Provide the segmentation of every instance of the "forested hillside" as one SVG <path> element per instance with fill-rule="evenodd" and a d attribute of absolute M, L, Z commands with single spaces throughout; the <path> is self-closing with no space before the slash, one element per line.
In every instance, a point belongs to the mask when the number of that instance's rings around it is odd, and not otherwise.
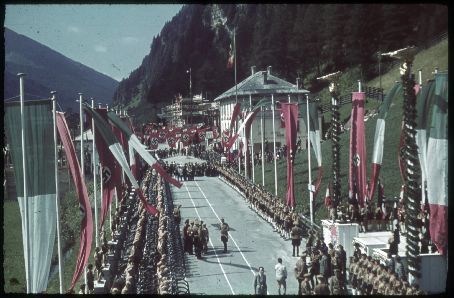
<path fill-rule="evenodd" d="M 161 33 L 152 40 L 150 52 L 143 60 L 142 65 L 121 82 L 114 96 L 114 104 L 139 108 L 134 113 L 156 113 L 160 104 L 170 101 L 178 93 L 188 96 L 189 92 L 189 77 L 187 70 L 192 69 L 192 93 L 202 93 L 210 100 L 234 85 L 234 70 L 226 67 L 234 28 L 236 28 L 237 78 L 238 83 L 250 74 L 250 66 L 255 65 L 259 71 L 271 65 L 274 73 L 291 82 L 295 82 L 297 77 L 303 78 L 303 86 L 314 93 L 327 86 L 316 81 L 317 76 L 333 71 L 355 67 L 359 69 L 358 78 L 364 81 L 370 80 L 378 75 L 377 53 L 393 50 L 410 45 L 420 45 L 448 29 L 447 6 L 428 4 L 301 4 L 297 5 L 287 4 L 266 5 L 262 4 L 239 5 L 227 4 L 223 5 L 211 4 L 207 5 L 187 5 L 169 22 L 165 25 Z M 382 73 L 390 67 L 389 61 L 382 60 Z M 144 108 L 152 106 L 151 111 Z"/>

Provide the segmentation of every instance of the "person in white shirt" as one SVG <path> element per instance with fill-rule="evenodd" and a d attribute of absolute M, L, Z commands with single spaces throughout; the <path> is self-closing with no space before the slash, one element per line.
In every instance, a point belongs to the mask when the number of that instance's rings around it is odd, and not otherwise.
<path fill-rule="evenodd" d="M 285 296 L 286 292 L 286 284 L 287 272 L 286 268 L 282 263 L 282 259 L 280 258 L 278 258 L 278 263 L 275 265 L 276 277 L 277 282 L 278 286 L 278 292 L 280 296 L 281 294 L 281 285 L 283 288 L 283 293 Z"/>

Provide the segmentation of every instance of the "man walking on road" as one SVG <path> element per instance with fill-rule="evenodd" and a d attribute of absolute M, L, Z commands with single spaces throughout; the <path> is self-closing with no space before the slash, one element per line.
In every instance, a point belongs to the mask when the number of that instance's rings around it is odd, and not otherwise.
<path fill-rule="evenodd" d="M 224 246 L 224 253 L 228 252 L 227 251 L 227 247 L 228 237 L 229 226 L 228 224 L 224 222 L 224 218 L 221 218 L 221 223 L 220 227 L 221 235 L 221 241 L 223 242 Z"/>
<path fill-rule="evenodd" d="M 264 267 L 259 267 L 259 271 L 258 274 L 255 275 L 254 280 L 254 293 L 260 295 L 267 295 L 267 289 L 266 276 L 264 272 Z"/>
<path fill-rule="evenodd" d="M 278 263 L 275 265 L 276 277 L 277 282 L 278 286 L 278 292 L 280 296 L 281 294 L 281 286 L 283 286 L 283 293 L 285 296 L 286 292 L 286 284 L 287 272 L 286 268 L 282 263 L 282 259 L 280 258 L 278 258 Z"/>
<path fill-rule="evenodd" d="M 293 228 L 291 230 L 291 235 L 293 250 L 293 256 L 295 256 L 295 247 L 296 249 L 296 256 L 299 256 L 299 247 L 300 247 L 303 230 L 302 229 L 298 224 L 299 223 L 295 221 Z"/>

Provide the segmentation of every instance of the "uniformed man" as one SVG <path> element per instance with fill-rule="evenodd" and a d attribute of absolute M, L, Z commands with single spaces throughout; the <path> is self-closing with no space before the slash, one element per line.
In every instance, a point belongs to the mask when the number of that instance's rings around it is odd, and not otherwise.
<path fill-rule="evenodd" d="M 187 234 L 189 241 L 188 246 L 189 250 L 189 254 L 193 255 L 193 250 L 194 240 L 193 235 L 194 225 L 194 221 L 191 221 L 190 223 L 190 227 L 188 229 L 188 236 Z"/>
<path fill-rule="evenodd" d="M 193 229 L 193 239 L 195 254 L 197 258 L 197 259 L 201 259 L 202 245 L 201 233 L 202 233 L 201 229 L 200 224 L 197 220 L 195 223 L 195 227 Z"/>
<path fill-rule="evenodd" d="M 175 209 L 174 207 L 173 214 L 173 218 L 174 216 L 175 223 L 179 225 L 181 220 L 181 213 L 180 211 L 181 205 L 178 205 Z"/>
<path fill-rule="evenodd" d="M 190 244 L 190 239 L 189 235 L 190 235 L 189 231 L 190 227 L 189 223 L 189 219 L 186 219 L 185 222 L 185 224 L 183 228 L 183 236 L 184 252 L 186 252 L 190 253 L 190 249 L 189 246 L 193 244 Z"/>
<path fill-rule="evenodd" d="M 293 250 L 293 256 L 295 256 L 295 248 L 296 250 L 296 256 L 299 256 L 299 249 L 301 242 L 302 235 L 303 231 L 301 227 L 297 225 L 299 223 L 295 222 L 295 224 L 291 230 L 291 234 Z"/>
<path fill-rule="evenodd" d="M 202 226 L 202 251 L 204 254 L 207 253 L 207 249 L 208 245 L 207 246 L 209 239 L 209 232 L 207 228 L 205 222 Z"/>
<path fill-rule="evenodd" d="M 346 286 L 344 282 L 344 278 L 342 277 L 340 269 L 334 269 L 334 276 L 330 277 L 329 282 L 329 289 L 332 295 L 343 295 L 347 293 L 347 291 Z"/>
<path fill-rule="evenodd" d="M 318 283 L 315 287 L 314 290 L 314 294 L 317 295 L 330 295 L 330 291 L 328 285 L 324 276 L 322 275 L 318 275 L 317 278 Z"/>
<path fill-rule="evenodd" d="M 311 275 L 310 273 L 306 273 L 305 275 L 304 273 L 304 279 L 301 283 L 299 293 L 300 291 L 299 295 L 312 295 L 313 293 L 313 289 L 311 281 Z"/>
<path fill-rule="evenodd" d="M 221 241 L 223 242 L 224 246 L 224 251 L 222 252 L 226 253 L 227 251 L 228 234 L 229 228 L 229 226 L 226 222 L 225 224 L 224 218 L 221 218 L 220 230 L 221 232 Z"/>
<path fill-rule="evenodd" d="M 298 295 L 301 295 L 301 284 L 304 279 L 304 277 L 306 274 L 308 270 L 308 268 L 306 262 L 306 254 L 303 253 L 300 258 L 297 262 L 294 269 L 295 274 L 295 278 L 297 279 L 299 287 L 298 290 Z"/>

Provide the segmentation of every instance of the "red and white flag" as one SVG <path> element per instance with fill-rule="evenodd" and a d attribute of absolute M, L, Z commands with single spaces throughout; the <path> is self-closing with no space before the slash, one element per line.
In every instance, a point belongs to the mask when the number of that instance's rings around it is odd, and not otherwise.
<path fill-rule="evenodd" d="M 324 203 L 327 208 L 331 208 L 332 204 L 332 201 L 330 191 L 331 185 L 328 185 L 326 191 L 325 197 L 324 199 Z"/>
<path fill-rule="evenodd" d="M 69 130 L 63 113 L 57 112 L 56 115 L 58 132 L 64 148 L 73 180 L 76 187 L 76 191 L 78 195 L 79 203 L 80 207 L 84 213 L 81 223 L 80 236 L 80 242 L 78 258 L 77 258 L 75 271 L 71 282 L 70 289 L 71 291 L 73 289 L 87 264 L 90 256 L 93 234 L 93 218 L 87 189 L 80 170 L 80 166 L 78 161 L 73 143 L 71 139 Z"/>
<path fill-rule="evenodd" d="M 286 136 L 286 144 L 288 149 L 287 164 L 287 192 L 286 196 L 287 202 L 287 206 L 294 208 L 296 204 L 294 194 L 294 183 L 293 164 L 296 151 L 297 121 L 298 123 L 298 104 L 294 103 L 282 103 L 281 106 L 283 116 L 285 124 Z"/>
<path fill-rule="evenodd" d="M 367 195 L 366 186 L 366 153 L 365 138 L 364 115 L 365 92 L 352 92 L 352 112 L 351 116 L 352 122 L 352 126 L 350 136 L 350 147 L 349 170 L 349 190 L 355 192 L 356 189 L 358 202 L 360 206 L 364 206 L 364 202 Z"/>

